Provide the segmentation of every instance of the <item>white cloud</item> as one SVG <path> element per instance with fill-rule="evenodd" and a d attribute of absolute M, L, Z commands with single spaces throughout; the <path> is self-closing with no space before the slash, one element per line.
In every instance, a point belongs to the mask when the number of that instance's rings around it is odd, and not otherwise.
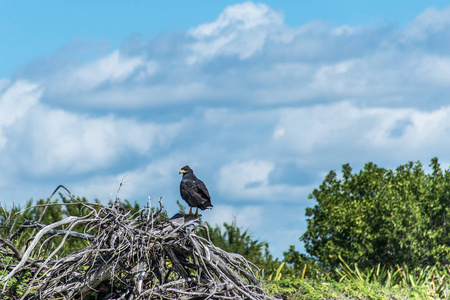
<path fill-rule="evenodd" d="M 355 123 L 364 118 L 359 110 L 347 102 L 326 106 L 315 106 L 308 108 L 288 109 L 280 111 L 280 119 L 279 123 L 274 130 L 274 143 L 284 143 L 283 148 L 288 149 L 293 152 L 301 154 L 313 152 L 319 148 L 328 147 L 337 143 L 339 144 L 348 139 L 348 135 L 352 136 L 352 132 L 356 130 L 363 130 L 363 127 L 356 127 Z M 284 135 L 275 134 L 282 131 Z M 358 140 L 354 140 L 353 143 L 358 143 Z"/>
<path fill-rule="evenodd" d="M 157 206 L 159 198 L 163 197 L 162 202 L 165 208 L 169 210 L 169 214 L 174 214 L 176 207 L 176 200 L 180 199 L 179 192 L 179 183 L 180 177 L 178 173 L 181 164 L 173 157 L 166 157 L 148 163 L 136 168 L 131 168 L 116 174 L 98 176 L 77 182 L 72 187 L 72 192 L 78 195 L 82 195 L 91 199 L 96 198 L 103 200 L 110 195 L 114 198 L 121 182 L 123 182 L 119 195 L 121 199 L 137 200 L 139 204 L 144 205 L 149 197 L 152 199 L 152 206 Z"/>
<path fill-rule="evenodd" d="M 379 125 L 367 133 L 367 140 L 372 142 L 372 147 L 380 149 L 391 150 L 395 156 L 401 157 L 402 153 L 417 157 L 422 156 L 435 151 L 446 151 L 450 150 L 450 141 L 447 141 L 447 137 L 450 130 L 450 107 L 445 107 L 429 112 L 412 109 L 380 109 L 374 112 L 378 114 Z"/>
<path fill-rule="evenodd" d="M 259 227 L 264 224 L 263 213 L 263 207 L 260 205 L 247 205 L 239 208 L 229 205 L 217 204 L 215 206 L 213 202 L 214 208 L 203 213 L 203 219 L 209 223 L 213 225 L 217 225 L 221 226 L 225 223 L 231 224 L 235 220 L 238 226 L 251 231 Z"/>
<path fill-rule="evenodd" d="M 32 107 L 37 104 L 42 92 L 38 85 L 24 81 L 18 81 L 7 87 L 7 81 L 2 83 L 3 88 L 0 88 L 0 148 L 4 146 L 7 140 L 3 133 L 4 129 L 10 126 L 24 116 L 30 109 Z"/>
<path fill-rule="evenodd" d="M 437 88 L 442 87 L 447 89 L 450 85 L 450 56 L 427 55 L 423 55 L 416 63 L 416 67 L 413 75 L 417 78 L 417 82 L 418 82 L 425 86 L 433 86 Z"/>
<path fill-rule="evenodd" d="M 213 106 L 223 104 L 246 105 L 250 103 L 262 107 L 266 105 L 281 107 L 287 103 L 296 105 L 353 100 L 369 106 L 418 106 L 431 105 L 435 108 L 446 103 L 449 86 L 448 48 L 445 41 L 437 40 L 431 44 L 426 40 L 409 43 L 402 40 L 405 35 L 420 36 L 409 28 L 420 28 L 423 35 L 428 38 L 436 32 L 443 34 L 450 31 L 444 18 L 450 10 L 431 10 L 405 28 L 398 28 L 386 26 L 332 27 L 323 22 L 313 22 L 297 27 L 289 27 L 284 23 L 282 14 L 263 4 L 246 2 L 227 7 L 215 21 L 195 27 L 179 38 L 156 39 L 147 42 L 131 40 L 121 49 L 87 63 L 59 67 L 56 72 L 33 78 L 42 81 L 45 88 L 43 102 L 66 107 L 74 106 L 89 109 L 95 108 L 105 111 L 120 109 L 148 109 L 162 107 L 173 104 L 193 104 Z M 434 22 L 439 25 L 435 31 L 424 30 Z M 170 50 L 154 50 L 161 48 Z"/>
<path fill-rule="evenodd" d="M 78 104 L 88 108 L 94 108 L 105 109 L 106 107 L 110 109 L 146 109 L 182 103 L 188 103 L 202 97 L 214 96 L 214 92 L 202 82 L 193 82 L 188 84 L 178 83 L 170 84 L 140 85 L 131 87 L 127 85 L 125 86 L 117 85 L 105 90 L 93 91 L 75 95 L 75 99 L 78 100 Z"/>
<path fill-rule="evenodd" d="M 88 91 L 96 88 L 103 84 L 112 84 L 114 85 L 122 83 L 133 75 L 136 75 L 136 78 L 146 78 L 154 74 L 158 68 L 156 61 L 147 61 L 143 56 L 125 56 L 118 49 L 110 54 L 96 60 L 74 68 L 64 69 L 55 76 L 50 77 L 51 82 L 46 82 L 50 93 L 58 95 L 69 93 Z"/>
<path fill-rule="evenodd" d="M 148 156 L 152 151 L 152 147 L 165 147 L 178 133 L 181 127 L 177 124 L 158 125 L 146 122 L 138 122 L 133 120 L 116 118 L 112 116 L 96 117 L 80 115 L 57 109 L 50 109 L 44 106 L 39 106 L 34 108 L 32 112 L 28 114 L 28 118 L 21 125 L 11 129 L 10 133 L 15 139 L 7 149 L 21 158 L 15 163 L 28 172 L 37 176 L 59 173 L 66 174 L 78 174 L 107 168 L 118 161 L 123 155 L 128 156 L 132 153 L 138 156 Z"/>
<path fill-rule="evenodd" d="M 270 173 L 274 169 L 274 165 L 272 162 L 264 161 L 249 161 L 247 162 L 239 163 L 235 163 L 224 166 L 220 171 L 220 187 L 224 192 L 228 190 L 230 186 L 241 190 L 245 188 L 248 184 L 268 185 L 268 177 Z"/>
<path fill-rule="evenodd" d="M 424 40 L 430 35 L 441 32 L 447 31 L 450 27 L 450 7 L 442 10 L 431 7 L 423 12 L 412 21 L 407 27 L 403 34 L 402 39 L 407 42 L 411 41 Z"/>
<path fill-rule="evenodd" d="M 208 24 L 203 24 L 192 30 L 191 29 L 191 34 L 196 37 L 213 36 L 217 36 L 222 34 L 224 29 L 232 25 L 236 26 L 237 29 L 242 30 L 247 30 L 264 25 L 271 25 L 275 24 L 280 25 L 283 23 L 283 17 L 264 4 L 257 4 L 250 2 L 242 3 L 227 7 L 220 15 L 216 21 Z"/>
<path fill-rule="evenodd" d="M 331 32 L 336 35 L 338 36 L 345 35 L 350 35 L 354 34 L 357 30 L 357 28 L 346 25 L 342 25 L 344 26 L 337 27 L 332 29 Z"/>
<path fill-rule="evenodd" d="M 236 200 L 240 200 L 273 201 L 277 201 L 281 202 L 288 201 L 295 201 L 305 194 L 309 187 L 292 186 L 280 184 L 271 184 L 269 181 L 269 176 L 276 166 L 273 162 L 261 160 L 252 160 L 243 162 L 232 162 L 222 167 L 219 173 L 218 188 L 222 195 L 231 197 Z"/>
<path fill-rule="evenodd" d="M 143 58 L 139 57 L 127 58 L 122 56 L 118 50 L 105 57 L 92 63 L 83 66 L 75 71 L 72 75 L 73 81 L 79 81 L 78 84 L 82 86 L 87 84 L 94 86 L 106 81 L 119 82 L 125 79 L 138 67 L 144 64 Z"/>
<path fill-rule="evenodd" d="M 263 4 L 257 4 L 251 2 L 247 2 L 227 7 L 215 22 L 203 24 L 189 31 L 189 34 L 197 40 L 190 48 L 193 52 L 192 56 L 188 57 L 187 62 L 193 63 L 200 59 L 209 59 L 217 55 L 237 55 L 240 59 L 244 59 L 248 58 L 263 47 L 265 42 L 268 37 L 272 37 L 273 33 L 280 31 L 283 24 L 283 15 L 273 10 L 269 7 Z M 277 37 L 280 38 L 289 38 L 285 32 Z"/>
<path fill-rule="evenodd" d="M 122 178 L 126 176 L 121 196 L 144 204 L 148 194 L 153 198 L 163 197 L 163 203 L 173 212 L 180 197 L 178 169 L 187 163 L 193 166 L 207 185 L 213 198 L 214 210 L 203 213 L 206 219 L 220 223 L 237 214 L 244 227 L 251 226 L 281 251 L 288 241 L 276 241 L 282 235 L 293 237 L 305 228 L 302 209 L 307 196 L 329 170 L 348 162 L 359 167 L 369 160 L 390 168 L 411 160 L 427 161 L 436 154 L 443 161 L 449 161 L 450 107 L 448 103 L 450 84 L 450 38 L 450 8 L 443 10 L 429 9 L 404 28 L 390 26 L 332 27 L 323 22 L 312 22 L 296 28 L 286 26 L 281 13 L 265 5 L 247 2 L 227 7 L 214 22 L 199 25 L 184 34 L 137 42 L 132 38 L 120 49 L 88 62 L 65 64 L 64 54 L 46 57 L 45 63 L 36 62 L 10 80 L 0 80 L 0 136 L 1 198 L 7 200 L 6 194 L 19 200 L 48 195 L 57 184 L 65 183 L 75 194 L 103 200 L 115 193 Z M 282 214 L 287 228 L 298 228 L 290 232 L 279 227 L 271 229 L 264 225 L 278 223 Z M 286 213 L 282 203 L 297 206 L 298 211 Z"/>
<path fill-rule="evenodd" d="M 299 159 L 303 165 L 307 164 L 332 161 L 337 161 L 341 164 L 351 161 L 370 161 L 382 159 L 386 161 L 399 161 L 403 163 L 409 160 L 426 159 L 439 154 L 445 155 L 450 149 L 450 141 L 446 138 L 450 129 L 450 107 L 443 107 L 429 112 L 410 108 L 362 108 L 347 102 L 335 104 L 285 110 L 280 110 L 279 121 L 273 131 L 273 144 L 269 145 L 281 156 L 292 159 L 310 157 L 310 159 Z"/>
<path fill-rule="evenodd" d="M 9 86 L 10 82 L 10 80 L 6 79 L 0 79 L 0 93 L 4 91 L 2 90 Z"/>

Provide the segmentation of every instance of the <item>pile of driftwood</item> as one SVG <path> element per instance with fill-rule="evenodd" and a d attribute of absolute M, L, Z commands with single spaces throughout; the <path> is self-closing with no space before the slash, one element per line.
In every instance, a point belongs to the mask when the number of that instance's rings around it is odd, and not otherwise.
<path fill-rule="evenodd" d="M 252 271 L 252 264 L 240 255 L 227 252 L 213 245 L 210 241 L 195 234 L 196 227 L 203 225 L 197 218 L 178 214 L 166 221 L 157 220 L 163 209 L 160 202 L 160 209 L 152 210 L 149 204 L 137 214 L 129 215 L 117 198 L 109 207 L 94 203 L 79 203 L 89 209 L 90 213 L 82 217 L 69 216 L 62 220 L 51 224 L 44 224 L 34 221 L 26 221 L 16 233 L 7 238 L 0 236 L 0 247 L 9 250 L 20 262 L 11 266 L 1 282 L 6 283 L 26 269 L 32 274 L 32 279 L 22 299 L 189 299 L 269 299 Z M 66 255 L 58 256 L 68 237 L 86 239 L 86 248 Z M 34 227 L 34 232 L 24 253 L 13 245 L 14 235 Z M 43 258 L 33 257 L 32 253 L 39 253 L 38 249 L 55 236 L 63 237 L 60 243 L 54 248 L 53 252 Z M 83 224 L 84 232 L 74 232 L 74 227 Z M 7 294 L 8 284 L 4 284 L 3 293 Z M 15 222 L 11 217 L 10 222 Z"/>

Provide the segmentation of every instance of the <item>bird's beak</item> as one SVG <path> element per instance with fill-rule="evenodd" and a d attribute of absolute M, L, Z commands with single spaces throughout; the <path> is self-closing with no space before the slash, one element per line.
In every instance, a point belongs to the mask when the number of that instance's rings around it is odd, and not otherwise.
<path fill-rule="evenodd" d="M 181 170 L 180 169 L 179 174 L 183 174 L 187 172 L 185 170 Z"/>

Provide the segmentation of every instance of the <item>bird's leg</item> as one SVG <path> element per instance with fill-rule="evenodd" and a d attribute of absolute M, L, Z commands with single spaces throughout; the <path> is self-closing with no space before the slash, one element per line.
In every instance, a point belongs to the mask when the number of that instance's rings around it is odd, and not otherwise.
<path fill-rule="evenodd" d="M 197 206 L 195 215 L 198 219 L 199 216 L 202 216 L 198 214 L 198 208 Z"/>
<path fill-rule="evenodd" d="M 189 213 L 184 216 L 189 216 L 193 215 L 192 211 L 192 207 L 190 207 L 190 209 Z"/>

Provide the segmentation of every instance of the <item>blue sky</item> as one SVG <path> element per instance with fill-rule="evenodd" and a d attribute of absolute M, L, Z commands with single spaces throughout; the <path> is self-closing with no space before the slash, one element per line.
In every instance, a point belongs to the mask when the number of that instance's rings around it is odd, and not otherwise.
<path fill-rule="evenodd" d="M 104 2 L 16 1 L 0 4 L 0 121 L 0 200 L 5 205 L 49 196 L 57 185 L 64 183 L 74 194 L 107 201 L 124 177 L 126 183 L 121 192 L 122 197 L 144 204 L 148 196 L 156 199 L 161 196 L 169 214 L 176 213 L 179 196 L 180 167 L 189 164 L 210 189 L 214 209 L 203 214 L 206 221 L 219 224 L 237 218 L 238 225 L 248 228 L 258 238 L 268 241 L 273 253 L 279 257 L 292 243 L 302 250 L 298 239 L 306 227 L 304 208 L 315 204 L 306 198 L 331 169 L 339 170 L 342 164 L 349 163 L 357 170 L 370 161 L 390 169 L 410 161 L 420 160 L 426 165 L 435 155 L 446 168 L 450 161 L 450 101 L 450 8 L 442 1 L 270 1 L 262 2 L 214 1 L 124 2 Z"/>
<path fill-rule="evenodd" d="M 131 35 L 136 34 L 148 38 L 174 31 L 183 32 L 202 23 L 213 21 L 225 7 L 243 1 L 181 1 L 177 0 L 157 1 L 136 1 L 131 4 L 125 1 L 45 1 L 3 1 L 0 5 L 0 46 L 0 56 L 7 58 L 0 67 L 0 77 L 10 77 L 17 68 L 40 56 L 49 55 L 70 42 L 81 38 L 102 41 L 111 49 L 118 47 Z M 321 0 L 309 1 L 269 1 L 263 2 L 273 9 L 284 13 L 286 25 L 299 26 L 310 21 L 321 20 L 337 25 L 365 25 L 390 23 L 400 25 L 406 24 L 428 7 L 445 8 L 449 2 L 443 0 L 433 1 L 390 1 L 386 0 L 374 1 L 335 0 L 329 1 Z"/>

